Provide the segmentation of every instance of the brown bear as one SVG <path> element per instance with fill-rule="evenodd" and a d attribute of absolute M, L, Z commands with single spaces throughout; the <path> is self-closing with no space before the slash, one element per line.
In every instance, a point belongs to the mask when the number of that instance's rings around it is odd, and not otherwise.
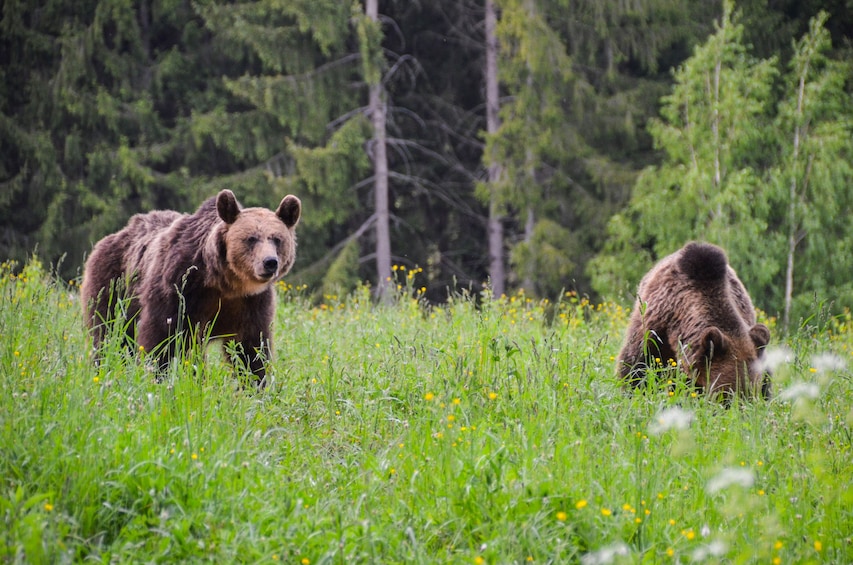
<path fill-rule="evenodd" d="M 754 307 L 746 290 L 721 248 L 710 244 L 692 242 L 658 262 L 641 280 L 624 343 L 618 357 L 617 365 L 619 376 L 634 388 L 646 383 L 646 370 L 655 364 L 676 365 L 691 378 L 697 387 L 711 394 L 729 396 L 737 392 L 748 397 L 759 392 L 766 399 L 770 393 L 770 382 L 762 367 L 763 350 L 771 338 L 769 330 L 764 324 L 757 324 Z"/>
<path fill-rule="evenodd" d="M 96 352 L 101 346 L 110 323 L 120 313 L 127 318 L 127 335 L 143 350 L 155 353 L 162 371 L 174 356 L 206 336 L 237 341 L 240 362 L 254 374 L 260 387 L 265 384 L 265 363 L 270 357 L 271 326 L 275 307 L 274 283 L 292 268 L 296 252 L 295 228 L 301 216 L 301 201 L 293 195 L 285 196 L 275 212 L 262 208 L 242 208 L 230 190 L 222 190 L 218 195 L 207 200 L 192 215 L 170 211 L 157 211 L 133 216 L 125 228 L 98 241 L 85 264 L 81 293 L 85 317 Z"/>

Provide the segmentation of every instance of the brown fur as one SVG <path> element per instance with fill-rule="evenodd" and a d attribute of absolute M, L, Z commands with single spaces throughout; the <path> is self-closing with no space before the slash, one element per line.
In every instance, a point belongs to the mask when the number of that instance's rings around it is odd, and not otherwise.
<path fill-rule="evenodd" d="M 643 277 L 617 364 L 619 374 L 632 388 L 644 384 L 648 367 L 658 359 L 664 364 L 672 360 L 693 379 L 696 385 L 712 394 L 729 394 L 737 392 L 748 396 L 760 390 L 765 398 L 769 396 L 769 377 L 763 372 L 761 358 L 770 337 L 769 329 L 763 324 L 757 324 L 753 305 L 745 288 L 728 262 L 723 250 L 710 244 L 690 243 L 678 251 L 664 258 Z"/>
<path fill-rule="evenodd" d="M 85 265 L 81 294 L 86 321 L 96 349 L 100 348 L 123 294 L 129 298 L 126 308 L 129 337 L 146 351 L 156 352 L 162 370 L 176 353 L 176 341 L 188 347 L 192 344 L 185 331 L 191 328 L 197 337 L 207 335 L 235 340 L 241 346 L 242 360 L 263 385 L 265 374 L 265 362 L 270 356 L 271 325 L 275 306 L 273 284 L 292 268 L 296 252 L 295 227 L 301 215 L 301 202 L 294 196 L 286 195 L 275 212 L 261 208 L 242 208 L 230 190 L 223 190 L 215 197 L 208 199 L 191 215 L 168 211 L 157 211 L 133 216 L 124 229 L 106 237 L 96 244 Z"/>

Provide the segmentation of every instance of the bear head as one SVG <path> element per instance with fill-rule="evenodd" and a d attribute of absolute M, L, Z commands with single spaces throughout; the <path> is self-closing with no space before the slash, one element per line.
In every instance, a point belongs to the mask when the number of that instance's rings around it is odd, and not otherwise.
<path fill-rule="evenodd" d="M 767 399 L 770 393 L 769 379 L 764 369 L 763 352 L 770 339 L 769 329 L 763 323 L 754 325 L 745 332 L 725 332 L 715 326 L 708 327 L 704 329 L 698 342 L 687 355 L 690 367 L 696 378 L 696 384 L 712 395 L 721 394 L 728 396 L 739 393 L 749 395 L 760 395 Z"/>
<path fill-rule="evenodd" d="M 221 190 L 216 199 L 217 213 L 226 226 L 224 237 L 225 256 L 228 269 L 237 280 L 240 293 L 244 295 L 260 294 L 292 268 L 296 254 L 296 241 L 295 228 L 301 216 L 301 202 L 296 196 L 288 195 L 283 198 L 275 212 L 264 208 L 241 208 L 231 190 Z"/>

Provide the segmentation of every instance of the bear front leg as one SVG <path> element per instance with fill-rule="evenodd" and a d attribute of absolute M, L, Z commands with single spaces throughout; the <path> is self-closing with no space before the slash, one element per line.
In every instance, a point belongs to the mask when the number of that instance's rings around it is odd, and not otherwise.
<path fill-rule="evenodd" d="M 254 338 L 242 338 L 238 341 L 230 340 L 224 342 L 222 348 L 225 358 L 237 369 L 253 374 L 255 383 L 258 388 L 264 388 L 266 384 L 266 365 L 271 355 L 271 348 L 268 339 L 260 334 Z"/>
<path fill-rule="evenodd" d="M 158 378 L 165 373 L 171 361 L 176 356 L 176 340 L 180 339 L 175 335 L 176 321 L 176 316 L 164 316 L 142 311 L 137 328 L 137 343 L 140 349 L 149 354 L 153 354 L 157 361 Z"/>
<path fill-rule="evenodd" d="M 240 341 L 236 352 L 237 362 L 255 377 L 255 384 L 260 388 L 264 388 L 266 384 L 266 364 L 271 360 L 271 348 L 269 340 L 267 336 L 268 332 L 259 332 L 258 333 L 243 337 Z"/>
<path fill-rule="evenodd" d="M 642 324 L 631 325 L 625 342 L 618 356 L 617 367 L 619 375 L 627 385 L 634 389 L 647 384 L 647 372 L 652 367 L 666 362 L 674 356 L 667 342 L 667 337 L 664 333 L 644 328 Z"/>

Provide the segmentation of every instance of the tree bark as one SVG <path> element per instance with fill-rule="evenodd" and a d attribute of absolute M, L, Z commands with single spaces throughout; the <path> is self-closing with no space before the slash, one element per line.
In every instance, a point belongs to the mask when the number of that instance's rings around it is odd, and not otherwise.
<path fill-rule="evenodd" d="M 389 191 L 388 183 L 389 179 L 387 152 L 386 127 L 387 107 L 381 80 L 374 84 L 370 84 L 368 113 L 373 127 L 373 135 L 371 156 L 374 167 L 374 184 L 376 252 L 377 283 L 376 294 L 380 300 L 387 299 L 391 276 L 391 265 Z M 378 22 L 378 0 L 366 0 L 366 16 L 374 22 Z"/>
<path fill-rule="evenodd" d="M 501 177 L 502 171 L 500 165 L 493 163 L 488 167 L 488 181 L 491 187 L 492 195 L 490 200 L 488 224 L 489 273 L 493 295 L 498 297 L 505 293 L 505 276 L 502 217 L 496 199 L 494 187 Z M 498 42 L 496 34 L 497 15 L 494 0 L 486 0 L 485 9 L 486 57 L 486 104 L 487 132 L 494 135 L 499 127 L 499 103 L 497 58 L 498 54 Z"/>
<path fill-rule="evenodd" d="M 800 145 L 801 129 L 800 125 L 802 120 L 807 66 L 800 76 L 798 90 L 796 124 L 794 130 L 792 164 L 793 171 L 789 190 L 788 227 L 788 240 L 787 259 L 785 279 L 783 326 L 787 333 L 790 328 L 790 315 L 792 307 L 793 283 L 795 254 L 798 243 L 797 231 L 797 200 L 798 196 L 797 165 L 800 155 Z"/>

